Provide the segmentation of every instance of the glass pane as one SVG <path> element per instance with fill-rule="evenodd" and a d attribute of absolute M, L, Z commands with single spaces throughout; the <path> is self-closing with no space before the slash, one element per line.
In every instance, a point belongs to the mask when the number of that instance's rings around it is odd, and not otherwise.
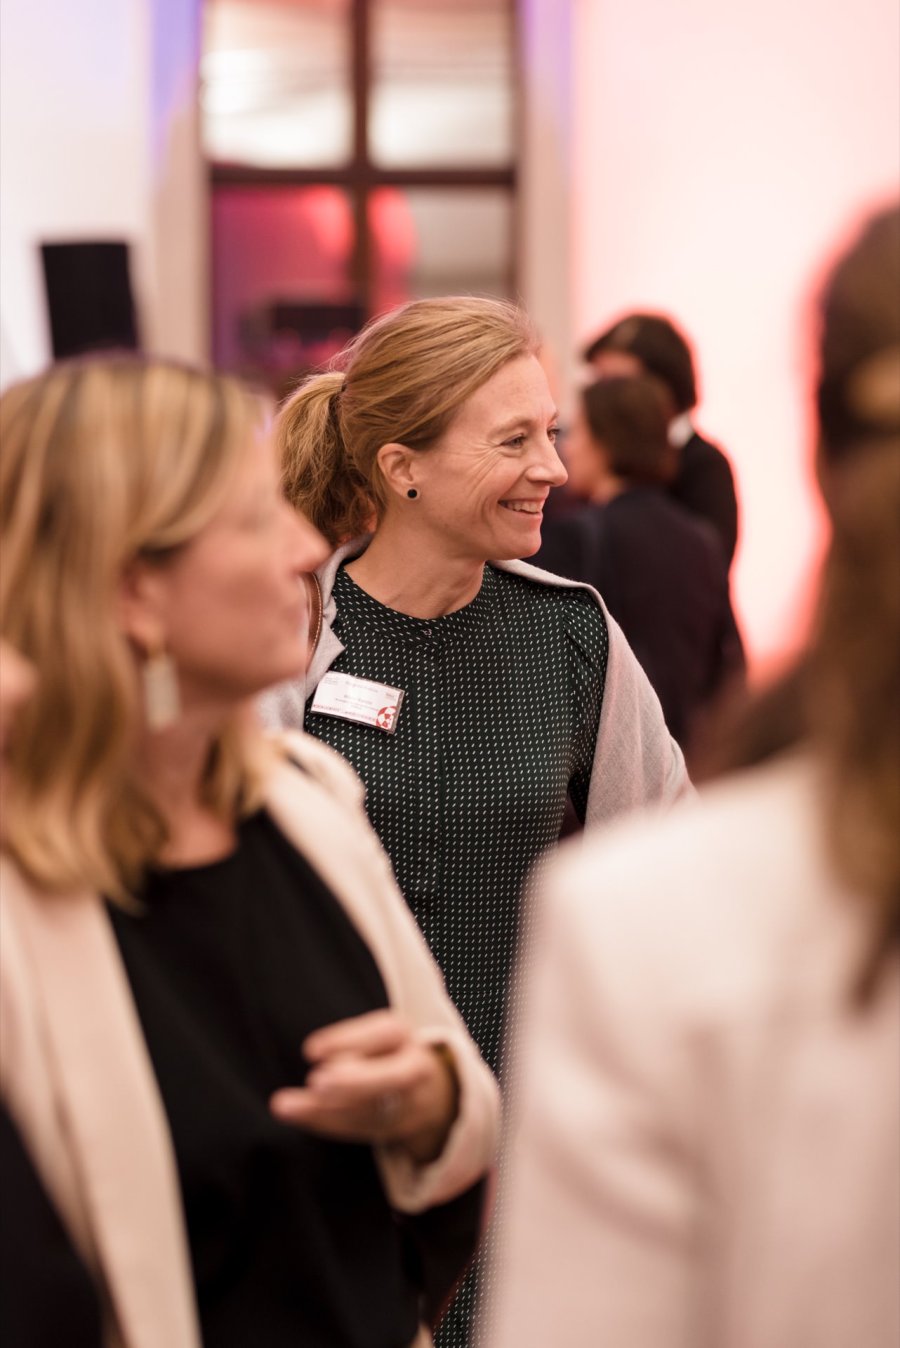
<path fill-rule="evenodd" d="M 308 188 L 216 186 L 213 195 L 214 360 L 218 366 L 264 383 L 280 393 L 301 375 L 335 355 L 360 326 L 364 316 L 352 288 L 350 267 L 354 236 L 353 209 L 345 191 L 324 185 Z"/>
<path fill-rule="evenodd" d="M 413 298 L 456 293 L 476 293 L 508 297 L 511 255 L 512 196 L 505 189 L 381 188 L 370 195 L 368 216 L 373 258 L 373 308 L 377 313 Z"/>
<path fill-rule="evenodd" d="M 209 160 L 265 167 L 314 167 L 342 165 L 351 157 L 353 123 L 350 54 L 349 0 L 206 0 L 204 7 L 204 47 L 201 70 L 201 93 L 204 149 Z"/>
<path fill-rule="evenodd" d="M 370 108 L 370 152 L 372 160 L 386 167 L 474 165 L 483 167 L 509 164 L 513 157 L 513 36 L 511 0 L 375 0 L 372 12 L 372 92 Z"/>

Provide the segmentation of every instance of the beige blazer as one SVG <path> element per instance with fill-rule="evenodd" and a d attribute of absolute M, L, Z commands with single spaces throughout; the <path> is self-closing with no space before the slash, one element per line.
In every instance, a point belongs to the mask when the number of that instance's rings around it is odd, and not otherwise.
<path fill-rule="evenodd" d="M 874 1006 L 855 1015 L 846 998 L 865 934 L 861 902 L 833 876 L 822 835 L 815 764 L 796 758 L 750 773 L 675 809 L 663 821 L 620 827 L 601 841 L 568 847 L 543 889 L 522 1044 L 520 1095 L 514 1109 L 505 1220 L 499 1240 L 499 1296 L 485 1341 L 492 1348 L 896 1348 L 900 1340 L 900 962 L 891 963 Z"/>
<path fill-rule="evenodd" d="M 176 1169 L 166 1120 L 118 949 L 102 901 L 90 892 L 47 897 L 34 891 L 7 857 L 0 864 L 0 1091 L 74 1242 L 106 1296 L 106 1343 L 112 1348 L 197 1348 L 200 1342 Z M 382 973 L 392 1005 L 409 1017 L 427 1039 L 451 1046 L 461 1078 L 460 1112 L 440 1158 L 418 1167 L 401 1148 L 377 1148 L 378 1161 L 391 1204 L 411 1213 L 448 1200 L 468 1187 L 490 1167 L 495 1154 L 499 1113 L 497 1086 L 462 1024 L 414 920 L 396 888 L 389 864 L 362 811 L 362 786 L 348 765 L 327 747 L 302 735 L 284 737 L 302 772 L 283 761 L 272 771 L 266 806 L 282 830 L 329 884 L 369 945 Z"/>

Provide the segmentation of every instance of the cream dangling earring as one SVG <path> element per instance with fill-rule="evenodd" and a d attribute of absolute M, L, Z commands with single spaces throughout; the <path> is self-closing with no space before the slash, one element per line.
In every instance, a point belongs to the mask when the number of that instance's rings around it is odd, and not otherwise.
<path fill-rule="evenodd" d="M 179 719 L 181 712 L 181 701 L 174 661 L 162 645 L 158 650 L 148 655 L 142 666 L 142 676 L 145 714 L 148 726 L 152 731 L 161 731 L 170 727 Z"/>

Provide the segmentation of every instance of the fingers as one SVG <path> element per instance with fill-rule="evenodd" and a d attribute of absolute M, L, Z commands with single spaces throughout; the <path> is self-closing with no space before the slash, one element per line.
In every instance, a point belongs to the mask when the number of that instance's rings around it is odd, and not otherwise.
<path fill-rule="evenodd" d="M 350 1113 L 370 1111 L 375 1102 L 388 1095 L 405 1101 L 425 1079 L 431 1067 L 429 1050 L 411 1040 L 397 1051 L 369 1058 L 346 1055 L 332 1057 L 309 1071 L 305 1088 L 277 1091 L 272 1101 L 293 1102 L 307 1116 L 311 1110 L 344 1111 Z"/>
<path fill-rule="evenodd" d="M 403 1018 L 385 1009 L 336 1023 L 313 1033 L 304 1041 L 303 1052 L 310 1064 L 305 1087 L 280 1089 L 269 1099 L 272 1112 L 284 1122 L 339 1139 L 372 1142 L 402 1142 L 417 1160 L 428 1161 L 439 1153 L 458 1107 L 458 1090 L 455 1074 L 434 1047 L 420 1042 Z"/>
<path fill-rule="evenodd" d="M 282 1120 L 336 1137 L 372 1141 L 400 1140 L 419 1126 L 422 1103 L 419 1096 L 431 1070 L 430 1049 L 415 1043 L 410 1043 L 398 1052 L 371 1058 L 339 1057 L 311 1070 L 304 1088 L 289 1088 L 278 1091 L 271 1098 L 271 1109 Z"/>
<path fill-rule="evenodd" d="M 322 1099 L 335 1104 L 350 1103 L 388 1092 L 405 1092 L 414 1088 L 423 1077 L 429 1065 L 426 1050 L 420 1045 L 410 1041 L 397 1050 L 374 1057 L 335 1056 L 312 1068 L 307 1077 L 306 1085 Z"/>
<path fill-rule="evenodd" d="M 358 1055 L 362 1057 L 372 1057 L 392 1053 L 411 1041 L 410 1027 L 393 1011 L 386 1009 L 368 1013 L 329 1025 L 309 1035 L 302 1045 L 303 1054 L 309 1063 L 318 1063 L 340 1055 Z"/>
<path fill-rule="evenodd" d="M 399 1141 L 398 1127 L 402 1133 L 400 1120 L 405 1112 L 401 1097 L 388 1093 L 337 1105 L 329 1103 L 314 1092 L 305 1088 L 279 1090 L 271 1097 L 270 1106 L 274 1114 L 282 1121 L 335 1139 L 373 1143 Z M 390 1102 L 390 1108 L 384 1108 L 384 1102 Z"/>

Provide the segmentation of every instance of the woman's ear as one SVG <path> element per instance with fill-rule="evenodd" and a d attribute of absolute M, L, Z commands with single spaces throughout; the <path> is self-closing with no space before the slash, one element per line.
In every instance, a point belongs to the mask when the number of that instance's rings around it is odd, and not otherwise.
<path fill-rule="evenodd" d="M 164 606 L 164 584 L 159 569 L 140 559 L 135 559 L 125 567 L 119 581 L 116 603 L 118 624 L 122 632 L 140 650 L 146 653 L 162 649 L 165 641 Z"/>
<path fill-rule="evenodd" d="M 398 496 L 406 497 L 410 491 L 418 486 L 416 461 L 419 456 L 407 447 L 398 443 L 388 443 L 379 449 L 376 459 L 385 484 L 390 491 Z"/>

